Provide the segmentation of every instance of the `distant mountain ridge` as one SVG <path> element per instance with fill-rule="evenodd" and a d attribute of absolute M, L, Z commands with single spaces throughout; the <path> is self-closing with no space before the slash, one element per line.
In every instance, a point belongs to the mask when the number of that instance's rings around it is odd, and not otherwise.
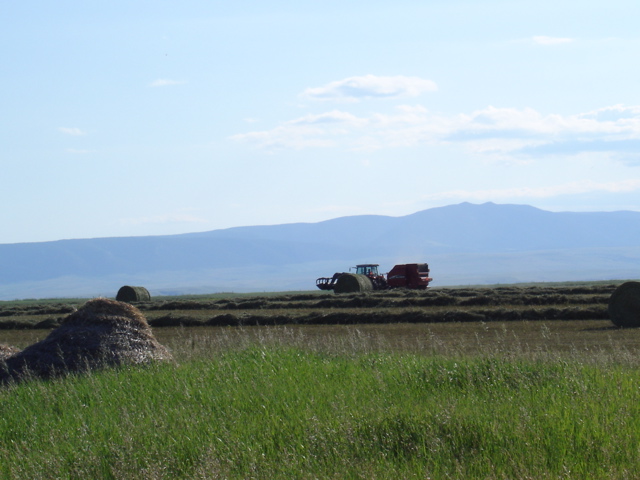
<path fill-rule="evenodd" d="M 316 277 L 330 275 L 361 262 L 380 263 L 382 270 L 388 270 L 396 263 L 429 262 L 436 285 L 533 281 L 595 280 L 640 277 L 640 212 L 550 212 L 526 205 L 473 204 L 462 203 L 425 210 L 401 217 L 370 215 L 342 217 L 322 222 L 240 227 L 179 235 L 62 240 L 53 242 L 0 244 L 0 299 L 107 295 L 112 297 L 122 284 L 143 284 L 153 293 L 171 293 L 313 289 Z"/>

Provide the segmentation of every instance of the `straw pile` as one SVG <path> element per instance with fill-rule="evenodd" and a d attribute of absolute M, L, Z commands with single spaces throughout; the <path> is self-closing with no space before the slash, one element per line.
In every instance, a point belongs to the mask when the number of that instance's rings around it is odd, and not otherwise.
<path fill-rule="evenodd" d="M 625 282 L 615 289 L 609 300 L 608 310 L 611 321 L 618 327 L 636 327 L 640 326 L 640 282 Z"/>
<path fill-rule="evenodd" d="M 54 330 L 43 340 L 5 359 L 0 366 L 0 381 L 19 380 L 30 377 L 47 378 L 63 375 L 72 372 L 82 372 L 109 366 L 129 364 L 143 364 L 155 361 L 171 361 L 172 356 L 168 349 L 157 342 L 145 318 L 139 310 L 129 304 L 101 298 L 90 301 L 63 320 L 61 326 Z"/>
<path fill-rule="evenodd" d="M 4 344 L 0 344 L 0 361 L 2 361 L 19 352 L 20 351 L 18 348 L 8 345 Z"/>
<path fill-rule="evenodd" d="M 353 274 L 345 273 L 339 277 L 335 285 L 334 290 L 335 293 L 355 293 L 371 291 L 374 289 L 371 281 L 367 276 L 359 274 Z"/>
<path fill-rule="evenodd" d="M 130 302 L 149 301 L 151 298 L 149 291 L 145 287 L 137 286 L 122 286 L 119 290 L 116 296 L 117 301 L 125 302 L 129 303 Z"/>

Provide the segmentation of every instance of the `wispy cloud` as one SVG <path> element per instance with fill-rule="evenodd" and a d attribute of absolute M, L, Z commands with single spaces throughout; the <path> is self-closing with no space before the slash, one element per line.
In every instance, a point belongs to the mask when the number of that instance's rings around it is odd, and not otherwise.
<path fill-rule="evenodd" d="M 78 136 L 86 135 L 86 132 L 76 127 L 59 127 L 58 130 L 62 133 L 67 135 Z"/>
<path fill-rule="evenodd" d="M 636 123 L 640 121 L 640 106 L 626 106 L 620 104 L 595 110 L 582 114 L 582 117 L 595 120 L 601 122 L 632 123 Z"/>
<path fill-rule="evenodd" d="M 593 135 L 640 134 L 640 108 L 635 106 L 629 107 L 616 106 L 607 107 L 594 111 L 572 115 L 550 114 L 545 115 L 531 108 L 518 109 L 512 108 L 497 108 L 492 106 L 467 114 L 459 114 L 455 133 L 460 140 L 466 136 L 470 139 L 486 137 L 496 138 L 505 137 L 543 137 L 547 135 Z"/>
<path fill-rule="evenodd" d="M 492 107 L 467 115 L 460 115 L 461 122 L 453 132 L 443 139 L 450 141 L 464 142 L 475 151 L 515 153 L 526 155 L 573 154 L 588 152 L 617 152 L 633 150 L 640 142 L 640 107 L 636 106 L 625 107 L 617 105 L 588 112 L 572 115 L 549 114 L 544 115 L 532 109 L 513 109 Z"/>
<path fill-rule="evenodd" d="M 187 83 L 185 81 L 181 81 L 169 79 L 157 79 L 155 80 L 148 85 L 151 87 L 160 87 L 173 86 Z"/>
<path fill-rule="evenodd" d="M 539 36 L 533 36 L 532 39 L 534 43 L 538 45 L 549 46 L 563 44 L 571 43 L 575 41 L 575 40 L 571 38 L 561 37 Z"/>
<path fill-rule="evenodd" d="M 436 114 L 419 105 L 399 105 L 390 113 L 372 113 L 366 116 L 359 116 L 343 110 L 334 110 L 319 114 L 310 114 L 284 122 L 272 129 L 234 135 L 232 140 L 252 143 L 260 148 L 273 149 L 284 148 L 335 147 L 351 150 L 374 150 L 384 148 L 413 146 L 423 144 L 459 144 L 476 153 L 513 156 L 570 155 L 586 152 L 606 152 L 630 155 L 640 150 L 640 106 L 617 105 L 574 115 L 543 114 L 533 109 L 499 108 L 491 106 L 481 110 L 453 115 Z"/>
<path fill-rule="evenodd" d="M 285 123 L 292 125 L 302 125 L 325 124 L 336 124 L 340 123 L 345 124 L 354 124 L 361 123 L 363 120 L 350 113 L 336 110 L 319 114 L 310 114 Z"/>
<path fill-rule="evenodd" d="M 269 151 L 289 148 L 298 150 L 308 148 L 319 148 L 334 147 L 339 144 L 333 138 L 339 133 L 337 132 L 301 124 L 297 124 L 289 122 L 270 130 L 251 132 L 232 136 L 231 139 L 235 141 L 252 143 L 258 147 Z"/>
<path fill-rule="evenodd" d="M 367 75 L 350 77 L 342 80 L 332 82 L 320 87 L 309 88 L 302 92 L 301 97 L 319 100 L 332 100 L 355 101 L 364 99 L 381 98 L 416 97 L 423 93 L 437 90 L 437 84 L 430 80 L 417 77 L 397 76 L 386 76 Z"/>
<path fill-rule="evenodd" d="M 392 145 L 412 140 L 407 138 L 407 132 L 411 125 L 416 125 L 425 122 L 423 115 L 427 111 L 421 107 L 400 106 L 396 108 L 396 113 L 392 115 L 374 114 L 369 117 L 360 117 L 344 111 L 336 110 L 320 114 L 310 114 L 286 122 L 275 128 L 270 130 L 251 132 L 232 136 L 232 140 L 252 143 L 261 148 L 272 149 L 290 148 L 299 149 L 313 147 L 343 147 L 356 150 L 374 150 L 383 145 Z M 397 127 L 405 129 L 404 133 Z"/>

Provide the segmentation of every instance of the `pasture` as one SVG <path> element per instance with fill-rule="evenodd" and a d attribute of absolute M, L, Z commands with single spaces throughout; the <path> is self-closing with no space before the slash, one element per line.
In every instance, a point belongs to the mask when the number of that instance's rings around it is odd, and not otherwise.
<path fill-rule="evenodd" d="M 607 301 L 615 285 L 554 286 L 443 289 L 424 292 L 377 292 L 366 295 L 300 294 L 156 299 L 138 305 L 153 327 L 156 338 L 173 351 L 177 364 L 113 369 L 46 382 L 29 382 L 0 389 L 0 478 L 336 478 L 634 478 L 640 470 L 640 372 L 640 329 L 618 329 L 607 319 Z M 75 303 L 0 303 L 0 327 L 0 341 L 22 348 L 45 336 L 49 330 L 35 327 L 54 326 Z"/>

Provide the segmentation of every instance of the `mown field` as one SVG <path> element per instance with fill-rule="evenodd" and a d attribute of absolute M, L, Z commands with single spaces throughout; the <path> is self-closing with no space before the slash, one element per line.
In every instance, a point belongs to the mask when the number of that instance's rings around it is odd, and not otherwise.
<path fill-rule="evenodd" d="M 327 338 L 329 343 L 355 330 L 372 344 L 401 351 L 436 353 L 475 353 L 494 348 L 535 351 L 554 349 L 563 351 L 596 349 L 605 350 L 622 347 L 635 348 L 638 339 L 630 331 L 615 328 L 609 320 L 607 309 L 609 297 L 618 284 L 518 286 L 486 288 L 447 288 L 424 291 L 393 290 L 361 294 L 335 295 L 331 293 L 313 292 L 285 294 L 249 295 L 218 294 L 210 296 L 158 298 L 135 305 L 144 313 L 159 339 L 169 345 L 189 327 L 193 327 L 193 334 L 201 338 L 224 336 L 230 342 L 286 330 L 289 336 L 304 336 L 309 343 Z M 46 302 L 0 302 L 0 342 L 8 343 L 22 348 L 42 338 L 84 299 Z M 235 329 L 218 327 L 256 327 Z"/>
<path fill-rule="evenodd" d="M 537 320 L 583 320 L 608 319 L 607 302 L 616 285 L 605 285 L 437 289 L 425 291 L 395 290 L 359 294 L 305 293 L 285 295 L 253 296 L 232 296 L 228 298 L 162 298 L 135 304 L 146 316 L 152 326 L 213 326 L 355 324 L 420 323 Z M 54 327 L 83 300 L 65 302 L 0 302 L 0 328 L 9 329 Z"/>
<path fill-rule="evenodd" d="M 640 467 L 640 329 L 616 329 L 607 318 L 607 301 L 616 284 L 444 289 L 424 292 L 388 292 L 339 296 L 313 293 L 261 296 L 250 295 L 221 298 L 158 299 L 138 305 L 153 326 L 156 337 L 173 350 L 177 363 L 142 368 L 121 368 L 46 382 L 29 382 L 0 389 L 0 478 L 345 478 L 487 478 L 498 479 L 553 478 L 636 479 Z M 78 301 L 64 302 L 7 302 L 0 305 L 0 342 L 23 347 L 43 337 Z"/>

